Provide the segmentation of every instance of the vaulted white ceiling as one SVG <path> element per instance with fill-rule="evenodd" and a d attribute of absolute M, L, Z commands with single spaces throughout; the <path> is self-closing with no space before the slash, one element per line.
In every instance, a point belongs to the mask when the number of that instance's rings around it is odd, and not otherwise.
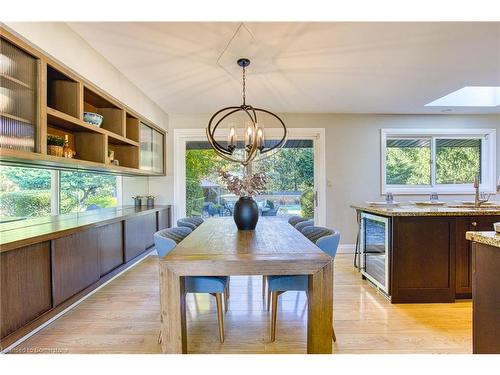
<path fill-rule="evenodd" d="M 174 23 L 116 22 L 82 23 L 68 23 L 81 36 L 167 112 L 180 113 L 208 113 L 225 106 L 241 104 L 241 69 L 235 64 L 238 57 L 248 57 L 252 61 L 247 73 L 247 100 L 250 104 L 263 107 L 276 112 L 363 113 L 440 113 L 447 108 L 423 106 L 428 103 L 465 86 L 500 86 L 500 23 L 243 23 Z M 500 107 L 461 108 L 452 108 L 452 113 L 500 113 Z"/>

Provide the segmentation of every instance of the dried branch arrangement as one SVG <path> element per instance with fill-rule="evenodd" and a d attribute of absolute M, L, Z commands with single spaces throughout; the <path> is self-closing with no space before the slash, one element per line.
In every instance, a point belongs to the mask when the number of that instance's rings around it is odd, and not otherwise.
<path fill-rule="evenodd" d="M 224 183 L 226 184 L 228 190 L 232 193 L 241 197 L 251 197 L 256 195 L 265 190 L 266 181 L 266 177 L 264 173 L 258 173 L 247 175 L 242 178 L 231 174 L 223 170 L 219 170 L 219 175 Z"/>

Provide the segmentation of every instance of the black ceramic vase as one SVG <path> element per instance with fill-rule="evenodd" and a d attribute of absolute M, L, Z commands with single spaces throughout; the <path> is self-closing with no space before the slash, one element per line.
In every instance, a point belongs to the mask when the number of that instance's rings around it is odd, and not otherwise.
<path fill-rule="evenodd" d="M 257 224 L 259 215 L 258 206 L 254 199 L 251 197 L 240 197 L 238 201 L 234 204 L 234 212 L 233 214 L 234 220 L 239 230 L 254 230 Z"/>

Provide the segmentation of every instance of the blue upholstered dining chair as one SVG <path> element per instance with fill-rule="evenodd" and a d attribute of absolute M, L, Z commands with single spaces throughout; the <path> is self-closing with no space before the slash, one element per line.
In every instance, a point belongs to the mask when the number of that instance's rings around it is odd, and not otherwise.
<path fill-rule="evenodd" d="M 191 217 L 187 218 L 182 218 L 177 221 L 178 228 L 179 227 L 186 227 L 192 229 L 190 230 L 195 230 L 198 226 L 202 224 L 204 221 L 202 218 L 198 217 Z"/>
<path fill-rule="evenodd" d="M 268 289 L 268 293 L 270 293 L 272 301 L 271 314 L 271 342 L 275 342 L 275 337 L 277 320 L 278 296 L 287 291 L 305 291 L 307 295 L 308 287 L 308 275 L 282 275 L 278 276 L 267 276 Z M 308 226 L 303 229 L 302 233 L 310 240 L 316 244 L 320 249 L 333 258 L 335 258 L 340 239 L 340 233 L 335 230 L 323 227 L 315 226 Z M 332 335 L 333 341 L 336 341 L 335 334 L 332 321 Z M 269 310 L 269 301 L 268 308 Z"/>
<path fill-rule="evenodd" d="M 295 225 L 295 229 L 302 233 L 303 229 L 309 226 L 314 226 L 314 220 L 310 219 L 312 220 L 308 220 L 302 221 L 300 222 Z"/>
<path fill-rule="evenodd" d="M 300 216 L 294 215 L 296 216 L 292 216 L 288 219 L 288 223 L 294 227 L 300 222 L 308 220 Z"/>
<path fill-rule="evenodd" d="M 308 226 L 314 226 L 314 220 L 308 220 L 303 218 L 299 216 L 293 216 L 289 218 L 288 222 L 293 226 L 301 233 L 303 229 Z M 265 300 L 266 292 L 267 276 L 264 275 L 262 278 L 262 294 L 263 304 Z M 269 309 L 270 303 L 270 294 L 268 291 L 267 296 L 267 305 Z"/>
<path fill-rule="evenodd" d="M 222 297 L 224 297 L 224 304 L 226 313 L 228 306 L 228 277 L 200 276 L 194 276 L 190 277 L 185 277 L 185 293 L 208 293 L 216 297 L 220 342 L 224 342 L 224 326 L 222 306 Z M 156 249 L 160 258 L 165 256 L 174 249 L 176 245 L 180 242 L 192 232 L 191 228 L 183 227 L 169 228 L 159 231 L 154 234 L 154 240 Z"/>

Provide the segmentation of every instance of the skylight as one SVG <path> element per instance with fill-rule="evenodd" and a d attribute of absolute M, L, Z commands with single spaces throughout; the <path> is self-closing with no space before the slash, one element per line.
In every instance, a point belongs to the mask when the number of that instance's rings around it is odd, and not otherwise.
<path fill-rule="evenodd" d="M 465 106 L 468 107 L 491 107 L 500 106 L 500 87 L 488 86 L 467 86 L 442 97 L 427 104 L 425 106 L 461 107 Z"/>

